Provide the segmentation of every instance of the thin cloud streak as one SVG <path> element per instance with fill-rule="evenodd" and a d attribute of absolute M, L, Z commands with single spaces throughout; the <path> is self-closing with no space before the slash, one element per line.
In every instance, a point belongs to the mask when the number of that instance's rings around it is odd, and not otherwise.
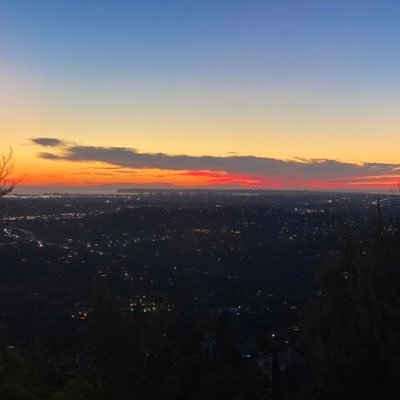
<path fill-rule="evenodd" d="M 65 142 L 59 139 L 55 138 L 32 138 L 31 141 L 32 142 L 39 145 L 46 147 L 57 147 L 62 145 L 66 143 Z"/>

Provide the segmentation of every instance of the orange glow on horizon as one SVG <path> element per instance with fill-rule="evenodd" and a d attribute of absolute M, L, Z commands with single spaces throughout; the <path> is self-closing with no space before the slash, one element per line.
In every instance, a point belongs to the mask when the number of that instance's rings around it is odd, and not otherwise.
<path fill-rule="evenodd" d="M 11 179 L 15 180 L 18 188 L 49 187 L 50 191 L 54 188 L 73 187 L 79 188 L 100 186 L 105 187 L 110 186 L 113 190 L 119 186 L 123 187 L 174 188 L 246 189 L 305 190 L 330 190 L 359 191 L 378 190 L 389 191 L 398 190 L 399 175 L 389 174 L 363 176 L 358 176 L 350 178 L 325 179 L 319 176 L 314 178 L 310 176 L 306 179 L 295 175 L 283 178 L 275 176 L 261 176 L 243 173 L 234 173 L 221 170 L 169 170 L 145 168 L 137 169 L 122 167 L 102 162 L 76 162 L 65 160 L 50 160 L 39 158 L 37 152 L 44 149 L 33 146 L 25 141 L 16 145 L 14 149 L 14 159 L 15 169 Z M 4 154 L 7 149 L 3 149 Z"/>
<path fill-rule="evenodd" d="M 126 187 L 127 185 L 154 188 L 160 187 L 183 188 L 204 188 L 227 189 L 231 188 L 254 189 L 263 189 L 330 190 L 381 190 L 390 191 L 398 187 L 399 176 L 387 176 L 361 177 L 345 180 L 326 180 L 316 179 L 312 180 L 267 178 L 251 175 L 230 173 L 223 171 L 211 171 L 197 170 L 177 171 L 153 169 L 143 169 L 139 170 L 113 167 L 89 163 L 75 163 L 61 162 L 61 165 L 54 165 L 46 170 L 40 169 L 30 173 L 26 172 L 18 175 L 17 171 L 21 171 L 20 166 L 10 179 L 15 181 L 20 187 L 75 187 L 116 186 Z"/>

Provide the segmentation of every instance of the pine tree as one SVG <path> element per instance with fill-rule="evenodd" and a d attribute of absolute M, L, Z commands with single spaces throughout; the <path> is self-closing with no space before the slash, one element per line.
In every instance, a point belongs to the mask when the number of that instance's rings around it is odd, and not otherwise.
<path fill-rule="evenodd" d="M 275 353 L 273 358 L 272 365 L 271 375 L 272 381 L 272 400 L 281 400 L 282 398 L 282 392 L 280 374 L 280 368 L 279 357 L 277 353 Z"/>
<path fill-rule="evenodd" d="M 326 253 L 317 281 L 319 291 L 313 304 L 309 307 L 305 321 L 305 339 L 308 345 L 309 357 L 320 395 L 329 399 L 348 399 L 363 398 L 364 400 L 377 398 L 396 399 L 400 398 L 400 393 L 397 381 L 400 370 L 400 288 L 400 238 L 387 230 L 384 225 L 379 201 L 373 230 L 367 239 L 354 234 L 342 239 L 340 245 Z"/>

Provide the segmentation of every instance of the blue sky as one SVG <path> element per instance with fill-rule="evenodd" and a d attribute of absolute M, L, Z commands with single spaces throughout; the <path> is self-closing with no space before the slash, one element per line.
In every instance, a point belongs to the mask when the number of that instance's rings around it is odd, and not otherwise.
<path fill-rule="evenodd" d="M 0 6 L 0 80 L 3 90 L 0 94 L 0 104 L 3 121 L 0 128 L 14 152 L 23 175 L 34 166 L 42 170 L 57 170 L 61 175 L 61 160 L 65 172 L 68 158 L 61 155 L 45 162 L 36 154 L 30 138 L 56 138 L 76 145 L 127 148 L 135 152 L 224 157 L 229 153 L 285 160 L 299 158 L 308 160 L 321 159 L 360 165 L 364 163 L 389 163 L 397 171 L 400 143 L 400 53 L 397 48 L 400 38 L 400 2 L 395 1 L 205 0 L 136 1 L 102 0 L 2 0 Z M 42 174 L 38 179 L 46 183 L 50 179 Z M 150 180 L 146 168 L 141 171 Z"/>
<path fill-rule="evenodd" d="M 1 8 L 1 50 L 12 63 L 22 63 L 32 71 L 57 79 L 112 79 L 115 73 L 122 79 L 195 79 L 199 77 L 211 83 L 260 80 L 282 81 L 287 79 L 301 84 L 320 80 L 335 85 L 359 85 L 369 78 L 371 86 L 398 83 L 397 70 L 400 65 L 400 54 L 394 50 L 399 38 L 400 3 L 393 1 L 228 1 L 222 0 L 204 1 L 121 1 L 83 0 L 61 1 L 3 0 Z"/>

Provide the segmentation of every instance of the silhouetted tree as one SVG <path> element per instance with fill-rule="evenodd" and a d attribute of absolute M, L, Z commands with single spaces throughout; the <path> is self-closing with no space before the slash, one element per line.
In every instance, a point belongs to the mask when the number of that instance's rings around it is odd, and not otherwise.
<path fill-rule="evenodd" d="M 61 363 L 53 357 L 50 353 L 39 346 L 35 345 L 33 350 L 23 352 L 13 348 L 0 350 L 0 400 L 7 400 L 27 399 L 31 400 L 54 399 L 57 392 L 62 396 L 62 391 L 66 377 L 66 374 Z"/>
<path fill-rule="evenodd" d="M 8 156 L 2 155 L 0 163 L 0 197 L 2 197 L 8 194 L 12 191 L 14 187 L 14 183 L 9 183 L 8 179 L 12 172 L 14 167 L 12 161 L 12 157 L 13 153 L 11 148 L 10 148 Z"/>
<path fill-rule="evenodd" d="M 280 377 L 280 367 L 279 358 L 277 353 L 275 353 L 273 358 L 272 365 L 272 371 L 271 369 L 272 377 L 272 400 L 281 400 L 282 398 L 281 380 Z"/>
<path fill-rule="evenodd" d="M 199 380 L 198 385 L 194 387 L 192 398 L 196 400 L 246 400 L 263 399 L 268 398 L 268 382 L 261 372 L 250 367 L 241 368 L 230 365 L 223 365 L 214 370 L 209 371 Z"/>
<path fill-rule="evenodd" d="M 128 397 L 129 390 L 133 387 L 138 375 L 143 360 L 138 350 L 140 346 L 139 339 L 135 335 L 129 320 L 123 315 L 104 286 L 99 283 L 95 290 L 95 300 L 94 309 L 90 317 L 90 328 L 92 347 L 95 365 L 96 376 L 103 390 L 106 399 L 124 399 Z"/>
<path fill-rule="evenodd" d="M 309 308 L 305 322 L 305 336 L 308 347 L 309 357 L 316 381 L 317 391 L 322 399 L 374 399 L 378 398 L 393 399 L 400 399 L 400 391 L 397 382 L 400 371 L 400 241 L 399 235 L 386 230 L 383 224 L 380 204 L 378 204 L 377 220 L 369 237 L 365 239 L 352 235 L 341 239 L 340 245 L 326 253 L 317 281 L 319 293 L 313 305 Z"/>
<path fill-rule="evenodd" d="M 233 333 L 229 316 L 229 312 L 224 312 L 219 315 L 217 323 L 216 338 L 216 345 L 222 360 L 226 360 L 231 358 L 234 354 L 234 342 Z"/>
<path fill-rule="evenodd" d="M 101 395 L 96 387 L 86 378 L 82 376 L 78 376 L 66 382 L 65 389 L 65 394 L 61 394 L 63 395 L 62 399 L 69 400 L 101 400 Z"/>

